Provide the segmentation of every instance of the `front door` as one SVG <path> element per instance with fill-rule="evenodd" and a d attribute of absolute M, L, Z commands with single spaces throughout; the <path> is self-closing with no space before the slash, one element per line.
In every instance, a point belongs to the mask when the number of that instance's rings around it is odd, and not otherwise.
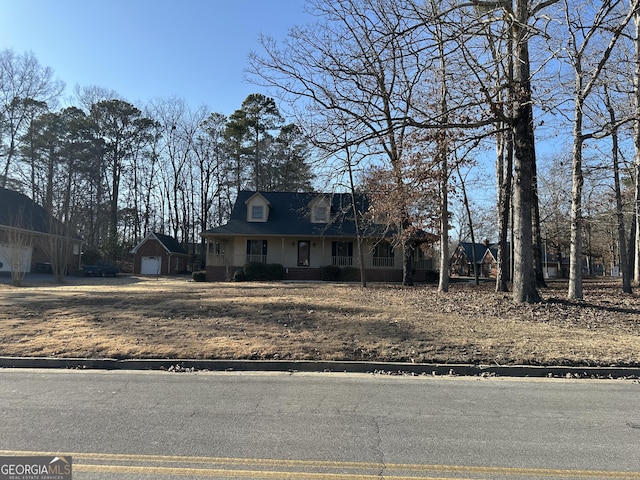
<path fill-rule="evenodd" d="M 310 241 L 298 241 L 298 266 L 310 266 Z"/>

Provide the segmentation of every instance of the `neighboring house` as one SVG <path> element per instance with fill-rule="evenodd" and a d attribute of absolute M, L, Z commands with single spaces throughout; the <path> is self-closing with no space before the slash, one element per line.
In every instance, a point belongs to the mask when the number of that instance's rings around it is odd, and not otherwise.
<path fill-rule="evenodd" d="M 570 258 L 556 253 L 546 252 L 546 259 L 543 263 L 543 273 L 545 279 L 565 278 L 569 278 L 570 272 Z M 598 276 L 603 276 L 606 274 L 604 264 L 600 262 L 593 261 L 590 269 L 589 264 L 589 258 L 585 256 L 582 260 L 582 275 L 587 276 L 591 275 Z M 612 272 L 612 276 L 618 276 L 619 272 L 618 270 L 615 275 Z"/>
<path fill-rule="evenodd" d="M 51 260 L 52 248 L 67 244 L 71 253 L 67 269 L 67 273 L 76 273 L 80 267 L 80 258 L 83 241 L 75 236 L 69 239 L 60 234 L 63 230 L 60 223 L 53 219 L 45 209 L 21 193 L 0 187 L 0 272 L 11 272 L 13 264 L 22 272 L 27 273 L 41 270 L 45 272 L 44 266 L 49 264 Z"/>
<path fill-rule="evenodd" d="M 565 258 L 557 253 L 553 253 L 547 252 L 544 256 L 546 257 L 543 262 L 543 273 L 545 279 L 562 278 L 568 277 L 569 267 L 569 257 Z"/>
<path fill-rule="evenodd" d="M 238 195 L 228 223 L 201 233 L 207 243 L 206 268 L 208 281 L 231 280 L 236 271 L 241 270 L 245 264 L 252 262 L 282 265 L 285 269 L 284 280 L 322 280 L 324 267 L 359 268 L 356 231 L 350 194 L 271 192 L 259 192 L 241 191 Z M 363 241 L 364 263 L 368 281 L 402 281 L 402 251 L 395 249 L 385 238 L 379 225 L 372 228 L 365 228 L 362 234 Z M 425 280 L 426 272 L 432 270 L 432 259 L 423 257 L 422 250 L 418 248 L 413 262 L 414 280 Z M 358 210 L 366 212 L 367 208 L 365 197 L 360 196 Z"/>
<path fill-rule="evenodd" d="M 135 247 L 130 251 L 134 255 L 133 270 L 133 274 L 154 275 L 168 275 L 182 273 L 187 271 L 188 254 L 176 239 L 167 235 L 151 232 Z"/>
<path fill-rule="evenodd" d="M 477 268 L 480 277 L 489 278 L 496 278 L 497 272 L 498 244 L 490 244 L 486 241 L 482 243 L 460 242 L 454 250 L 450 262 L 450 269 L 451 275 L 458 276 L 471 276 L 475 275 L 475 268 Z M 474 268 L 474 250 L 476 264 Z"/>

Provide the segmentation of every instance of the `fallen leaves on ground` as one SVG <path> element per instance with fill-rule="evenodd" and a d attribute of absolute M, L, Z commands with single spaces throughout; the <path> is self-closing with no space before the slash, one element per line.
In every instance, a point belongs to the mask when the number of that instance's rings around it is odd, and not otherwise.
<path fill-rule="evenodd" d="M 619 281 L 585 281 L 584 301 L 566 301 L 566 283 L 556 282 L 541 290 L 544 301 L 537 304 L 515 304 L 508 293 L 495 293 L 493 283 L 485 282 L 478 286 L 465 282 L 452 283 L 448 293 L 438 293 L 435 286 L 372 285 L 366 288 L 351 284 L 279 283 L 196 283 L 184 278 L 133 277 L 73 279 L 62 285 L 47 283 L 14 287 L 0 284 L 0 356 L 104 357 L 117 358 L 347 360 L 454 363 L 607 366 L 640 366 L 640 302 L 637 294 L 623 295 Z"/>

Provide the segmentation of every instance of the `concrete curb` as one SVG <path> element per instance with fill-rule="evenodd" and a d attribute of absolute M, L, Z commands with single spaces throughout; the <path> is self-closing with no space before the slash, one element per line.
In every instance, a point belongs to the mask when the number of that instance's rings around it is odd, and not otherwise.
<path fill-rule="evenodd" d="M 529 377 L 598 378 L 640 378 L 640 367 L 590 367 L 513 365 L 513 366 L 457 364 L 431 364 L 333 361 L 305 361 L 215 360 L 173 359 L 134 359 L 80 358 L 25 357 L 0 357 L 0 368 L 37 368 L 123 370 L 164 370 L 174 372 L 207 371 L 266 372 L 323 372 L 374 373 L 394 375 L 441 375 L 474 376 Z"/>

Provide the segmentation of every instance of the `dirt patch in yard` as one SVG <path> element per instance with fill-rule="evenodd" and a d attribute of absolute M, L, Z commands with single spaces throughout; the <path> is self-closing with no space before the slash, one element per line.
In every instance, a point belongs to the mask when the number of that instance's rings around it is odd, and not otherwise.
<path fill-rule="evenodd" d="M 586 281 L 584 302 L 566 302 L 566 284 L 558 281 L 541 291 L 545 302 L 532 305 L 515 305 L 508 294 L 495 294 L 493 284 L 453 283 L 448 294 L 438 294 L 434 285 L 405 288 L 399 286 L 377 285 L 364 289 L 356 285 L 332 284 L 230 283 L 196 283 L 184 278 L 119 277 L 114 279 L 95 278 L 73 279 L 63 285 L 27 283 L 20 288 L 0 284 L 0 356 L 33 356 L 109 358 L 354 360 L 451 363 L 607 366 L 640 366 L 640 299 L 637 294 L 623 295 L 618 281 Z"/>

